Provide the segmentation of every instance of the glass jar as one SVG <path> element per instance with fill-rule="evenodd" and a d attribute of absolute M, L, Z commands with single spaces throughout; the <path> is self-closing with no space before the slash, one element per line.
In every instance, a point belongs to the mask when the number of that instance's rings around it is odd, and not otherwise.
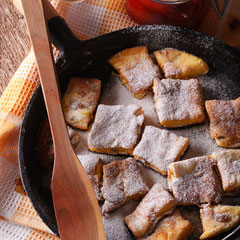
<path fill-rule="evenodd" d="M 194 28 L 198 27 L 206 15 L 210 7 L 210 0 L 126 0 L 126 8 L 129 16 L 139 24 L 164 24 L 182 26 Z"/>

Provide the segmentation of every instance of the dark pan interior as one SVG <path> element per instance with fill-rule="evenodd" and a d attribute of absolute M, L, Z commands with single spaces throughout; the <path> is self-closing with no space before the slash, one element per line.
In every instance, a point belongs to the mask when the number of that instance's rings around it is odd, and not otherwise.
<path fill-rule="evenodd" d="M 208 75 L 218 79 L 222 83 L 213 92 L 212 88 L 205 88 L 205 99 L 218 99 L 218 95 L 219 91 L 224 91 L 226 99 L 234 99 L 240 96 L 240 55 L 238 51 L 211 37 L 195 31 L 177 27 L 173 27 L 161 25 L 153 25 L 151 26 L 141 26 L 125 29 L 112 33 L 81 43 L 78 47 L 74 55 L 67 58 L 60 58 L 57 64 L 57 71 L 62 92 L 64 92 L 67 83 L 70 78 L 74 76 L 78 76 L 97 77 L 103 81 L 103 88 L 113 69 L 106 62 L 108 58 L 117 52 L 123 49 L 136 46 L 148 46 L 150 53 L 161 48 L 172 47 L 192 53 L 202 58 L 209 64 L 210 70 Z M 24 187 L 36 210 L 42 219 L 51 230 L 56 234 L 58 233 L 51 196 L 45 192 L 42 183 L 42 173 L 37 161 L 37 155 L 36 146 L 38 135 L 38 131 L 42 122 L 46 116 L 46 112 L 40 87 L 38 87 L 35 92 L 26 110 L 21 130 L 19 145 L 19 154 L 21 175 Z M 240 226 L 233 231 L 222 235 L 215 239 L 235 239 L 239 234 Z"/>

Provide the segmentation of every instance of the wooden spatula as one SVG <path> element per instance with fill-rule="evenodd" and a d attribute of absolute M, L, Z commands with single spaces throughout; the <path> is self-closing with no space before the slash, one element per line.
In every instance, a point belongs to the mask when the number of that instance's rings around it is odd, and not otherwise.
<path fill-rule="evenodd" d="M 105 234 L 99 207 L 94 191 L 93 187 L 89 179 L 72 148 L 68 135 L 62 110 L 61 103 L 51 48 L 48 37 L 48 33 L 44 16 L 42 0 L 22 0 L 22 5 L 30 34 L 35 55 L 37 62 L 43 93 L 48 114 L 54 145 L 54 167 L 51 187 L 56 217 L 61 239 L 64 240 L 105 240 Z"/>

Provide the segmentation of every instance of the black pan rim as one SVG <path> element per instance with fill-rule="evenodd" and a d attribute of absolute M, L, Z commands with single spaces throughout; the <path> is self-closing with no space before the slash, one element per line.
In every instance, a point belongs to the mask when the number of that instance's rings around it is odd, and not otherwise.
<path fill-rule="evenodd" d="M 141 25 L 122 29 L 112 32 L 102 35 L 92 39 L 86 40 L 85 39 L 84 43 L 90 43 L 94 41 L 98 41 L 107 37 L 111 37 L 116 35 L 120 33 L 126 33 L 132 31 L 138 32 L 142 31 L 153 30 L 165 30 L 169 31 L 170 30 L 173 32 L 185 31 L 187 33 L 207 39 L 215 43 L 215 45 L 218 45 L 224 48 L 235 56 L 240 57 L 240 53 L 239 49 L 233 47 L 214 37 L 208 34 L 191 29 L 183 27 L 170 25 L 163 25 L 154 24 L 152 25 Z"/>
<path fill-rule="evenodd" d="M 40 84 L 35 90 L 28 104 L 23 118 L 22 125 L 20 131 L 18 152 L 19 158 L 20 173 L 24 188 L 27 194 L 31 201 L 33 206 L 45 224 L 57 235 L 59 235 L 58 233 L 57 226 L 53 227 L 51 222 L 45 215 L 41 208 L 38 204 L 38 196 L 34 195 L 32 192 L 30 181 L 27 177 L 27 170 L 25 166 L 25 161 L 23 151 L 25 143 L 25 130 L 28 124 L 28 119 L 31 114 L 32 109 L 36 100 L 39 96 L 41 92 Z M 134 32 L 138 32 L 151 30 L 158 31 L 170 31 L 174 32 L 183 31 L 191 35 L 198 36 L 207 40 L 214 42 L 214 44 L 218 45 L 223 48 L 231 54 L 240 59 L 240 54 L 238 50 L 209 35 L 190 29 L 185 29 L 187 28 L 165 25 L 145 25 L 141 26 L 130 27 L 123 29 L 100 36 L 93 39 L 87 40 L 83 42 L 84 45 L 91 44 L 107 37 L 110 38 L 116 36 L 114 35 L 122 34 L 134 31 Z M 221 240 L 233 239 L 233 237 L 239 236 L 240 230 L 240 225 L 230 233 Z M 70 63 L 66 60 L 63 65 L 57 64 L 57 71 L 60 75 L 63 67 L 65 67 Z M 60 58 L 58 62 L 61 62 L 63 59 Z"/>

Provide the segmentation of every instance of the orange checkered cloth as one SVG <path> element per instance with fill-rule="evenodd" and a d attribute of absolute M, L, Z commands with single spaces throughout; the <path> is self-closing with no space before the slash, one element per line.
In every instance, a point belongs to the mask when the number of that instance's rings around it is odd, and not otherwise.
<path fill-rule="evenodd" d="M 16 190 L 16 180 L 19 176 L 18 159 L 18 141 L 19 133 L 25 109 L 35 89 L 39 83 L 39 78 L 33 52 L 31 51 L 22 63 L 13 77 L 0 99 L 0 239 L 9 240 L 58 239 L 42 221 L 34 209 L 28 197 Z M 77 36 L 83 40 L 96 37 L 103 34 L 123 28 L 136 25 L 127 15 L 124 5 L 124 0 L 87 0 L 77 3 L 68 4 L 53 0 L 53 4 L 59 13 L 63 16 L 70 27 Z M 219 27 L 221 25 L 217 16 L 213 10 L 210 10 L 201 31 L 217 36 L 222 31 Z"/>

